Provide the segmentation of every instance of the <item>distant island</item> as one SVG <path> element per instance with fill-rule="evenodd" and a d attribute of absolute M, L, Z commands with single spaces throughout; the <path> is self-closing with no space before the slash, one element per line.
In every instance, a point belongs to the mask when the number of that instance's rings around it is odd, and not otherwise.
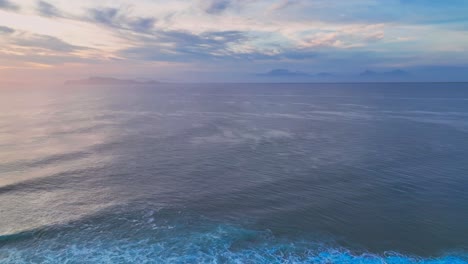
<path fill-rule="evenodd" d="M 105 77 L 90 77 L 90 78 L 78 80 L 69 80 L 65 82 L 65 85 L 90 85 L 88 86 L 97 85 L 151 85 L 160 84 L 160 82 L 158 81 L 150 80 L 152 81 L 147 81 L 129 80 L 113 78 Z"/>

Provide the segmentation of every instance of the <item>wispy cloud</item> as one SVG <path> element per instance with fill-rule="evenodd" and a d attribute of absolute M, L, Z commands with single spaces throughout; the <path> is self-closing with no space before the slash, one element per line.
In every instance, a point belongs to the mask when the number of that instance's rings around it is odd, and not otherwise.
<path fill-rule="evenodd" d="M 245 41 L 248 37 L 245 32 L 235 31 L 227 31 L 207 32 L 198 35 L 189 32 L 179 31 L 157 31 L 153 37 L 144 37 L 139 39 L 141 43 L 139 46 L 123 50 L 120 55 L 145 60 L 149 60 L 162 61 L 166 60 L 171 61 L 180 61 L 201 60 L 219 57 L 220 58 L 232 55 L 232 51 L 229 50 L 229 46 L 241 42 Z"/>
<path fill-rule="evenodd" d="M 11 34 L 15 32 L 15 30 L 11 28 L 3 26 L 0 26 L 0 34 Z"/>
<path fill-rule="evenodd" d="M 128 14 L 128 12 L 115 8 L 93 8 L 89 10 L 89 16 L 92 21 L 111 27 L 130 30 L 138 32 L 145 32 L 153 29 L 154 25 L 157 20 L 152 17 L 133 17 Z"/>
<path fill-rule="evenodd" d="M 385 24 L 378 24 L 376 25 L 371 25 L 356 27 L 350 27 L 332 31 L 323 31 L 313 32 L 310 34 L 303 34 L 301 37 L 301 42 L 300 46 L 308 48 L 333 47 L 334 48 L 350 48 L 366 46 L 368 43 L 372 43 L 378 41 L 383 40 L 385 36 Z"/>
<path fill-rule="evenodd" d="M 9 10 L 19 10 L 19 6 L 13 3 L 8 0 L 0 0 L 0 9 Z"/>
<path fill-rule="evenodd" d="M 96 22 L 110 26 L 116 26 L 120 24 L 118 24 L 119 14 L 119 9 L 115 8 L 92 8 L 94 9 L 90 9 L 90 18 Z"/>
<path fill-rule="evenodd" d="M 32 37 L 24 39 L 19 39 L 15 41 L 16 45 L 27 47 L 33 47 L 52 51 L 69 52 L 78 50 L 84 48 L 67 43 L 64 41 L 55 37 L 48 36 L 44 35 L 33 35 Z"/>
<path fill-rule="evenodd" d="M 0 30 L 0 37 L 2 31 L 8 33 L 8 39 L 1 41 L 2 47 L 0 50 L 0 64 L 5 62 L 12 67 L 20 69 L 22 68 L 27 69 L 36 68 L 40 69 L 49 68 L 55 65 L 62 65 L 66 63 L 96 63 L 101 59 L 97 54 L 93 56 L 86 56 L 86 52 L 95 52 L 91 49 L 70 44 L 58 38 L 52 36 L 36 34 L 17 30 L 10 28 L 3 29 L 3 26 Z"/>
<path fill-rule="evenodd" d="M 200 2 L 202 8 L 206 13 L 213 14 L 218 14 L 224 11 L 229 7 L 232 5 L 232 0 L 201 0 L 201 4 Z"/>
<path fill-rule="evenodd" d="M 299 4 L 302 1 L 300 0 L 279 0 L 279 1 L 273 4 L 269 9 L 271 11 L 278 11 L 289 7 L 292 6 Z"/>
<path fill-rule="evenodd" d="M 49 17 L 56 17 L 61 15 L 60 11 L 53 5 L 47 2 L 43 1 L 38 1 L 37 4 L 37 10 L 39 13 L 41 15 Z"/>

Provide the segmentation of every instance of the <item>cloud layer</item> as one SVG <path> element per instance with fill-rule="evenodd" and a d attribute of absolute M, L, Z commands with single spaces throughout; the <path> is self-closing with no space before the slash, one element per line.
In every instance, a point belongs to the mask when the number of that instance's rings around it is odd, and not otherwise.
<path fill-rule="evenodd" d="M 0 0 L 0 9 L 11 10 L 18 10 L 19 8 L 19 6 L 8 0 Z"/>
<path fill-rule="evenodd" d="M 205 0 L 189 1 L 183 0 L 165 1 L 159 0 L 117 1 L 101 3 L 89 0 L 74 2 L 55 0 L 25 0 L 18 3 L 7 0 L 0 0 L 0 62 L 4 65 L 7 61 L 17 69 L 22 68 L 34 69 L 34 65 L 54 67 L 61 65 L 61 72 L 67 67 L 86 67 L 97 68 L 107 64 L 106 75 L 113 69 L 119 75 L 126 64 L 141 70 L 137 73 L 142 76 L 157 71 L 169 78 L 179 73 L 172 67 L 178 64 L 179 70 L 198 72 L 207 76 L 217 73 L 235 73 L 238 79 L 249 78 L 259 72 L 267 72 L 273 69 L 284 69 L 284 76 L 304 72 L 332 72 L 337 75 L 356 74 L 367 69 L 385 72 L 400 69 L 422 69 L 429 66 L 448 67 L 465 67 L 468 63 L 468 2 L 456 0 L 443 4 L 439 1 L 391 0 L 328 1 L 324 0 Z"/>

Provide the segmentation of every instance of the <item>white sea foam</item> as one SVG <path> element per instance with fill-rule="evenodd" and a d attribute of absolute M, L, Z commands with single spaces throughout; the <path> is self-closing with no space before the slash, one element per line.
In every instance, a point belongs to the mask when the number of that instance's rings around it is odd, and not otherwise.
<path fill-rule="evenodd" d="M 0 262 L 20 264 L 37 262 L 44 263 L 257 263 L 261 264 L 266 263 L 342 263 L 379 264 L 383 263 L 394 264 L 467 264 L 467 256 L 461 255 L 448 255 L 435 258 L 423 258 L 415 256 L 408 256 L 392 252 L 388 252 L 384 254 L 375 254 L 364 252 L 354 252 L 344 248 L 327 246 L 321 243 L 302 241 L 291 241 L 277 239 L 268 232 L 260 232 L 222 225 L 203 232 L 194 230 L 184 234 L 176 233 L 178 228 L 169 228 L 157 230 L 161 233 L 174 234 L 168 236 L 163 241 L 149 237 L 138 240 L 132 240 L 119 238 L 113 239 L 104 235 L 100 235 L 94 238 L 86 237 L 81 234 L 58 236 L 45 240 L 34 248 L 28 247 L 27 243 L 15 247 L 5 246 L 0 249 Z"/>

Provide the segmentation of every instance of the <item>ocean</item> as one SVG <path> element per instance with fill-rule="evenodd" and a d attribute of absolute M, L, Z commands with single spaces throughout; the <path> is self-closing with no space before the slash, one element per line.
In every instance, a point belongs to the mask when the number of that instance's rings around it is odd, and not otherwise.
<path fill-rule="evenodd" d="M 468 263 L 468 83 L 364 83 L 358 84 L 161 84 L 153 86 L 116 86 L 0 88 L 0 263 L 432 263 Z"/>

